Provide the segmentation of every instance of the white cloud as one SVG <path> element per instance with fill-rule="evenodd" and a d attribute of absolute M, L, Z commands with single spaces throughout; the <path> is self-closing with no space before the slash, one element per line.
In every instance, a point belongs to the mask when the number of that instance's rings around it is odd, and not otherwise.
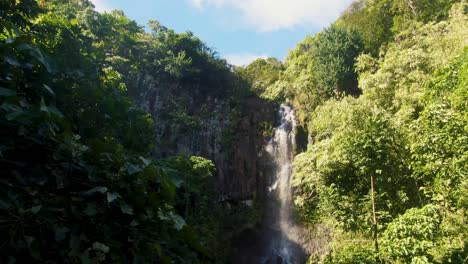
<path fill-rule="evenodd" d="M 202 8 L 205 6 L 209 5 L 213 5 L 217 7 L 220 7 L 230 1 L 222 0 L 191 0 L 192 3 L 198 8 Z"/>
<path fill-rule="evenodd" d="M 112 9 L 107 2 L 107 0 L 90 0 L 93 4 L 95 6 L 95 10 L 99 12 L 103 12 L 112 10 Z"/>
<path fill-rule="evenodd" d="M 236 66 L 244 66 L 249 64 L 255 60 L 259 58 L 264 58 L 264 59 L 268 58 L 268 56 L 264 54 L 243 53 L 242 53 L 238 53 L 240 54 L 226 54 L 224 57 L 227 61 L 229 63 Z"/>
<path fill-rule="evenodd" d="M 353 0 L 190 0 L 193 5 L 198 8 L 203 9 L 211 7 L 220 8 L 234 9 L 240 12 L 245 22 L 254 27 L 256 30 L 265 32 L 292 28 L 298 26 L 325 26 L 334 21 L 339 15 Z"/>

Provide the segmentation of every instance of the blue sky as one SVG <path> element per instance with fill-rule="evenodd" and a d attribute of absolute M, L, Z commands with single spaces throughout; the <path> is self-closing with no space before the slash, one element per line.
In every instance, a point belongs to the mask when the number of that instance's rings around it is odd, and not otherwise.
<path fill-rule="evenodd" d="M 116 9 L 122 9 L 128 17 L 135 20 L 141 25 L 145 25 L 149 19 L 156 19 L 166 26 L 179 32 L 191 31 L 231 63 L 235 65 L 244 65 L 259 57 L 274 57 L 283 60 L 289 49 L 293 48 L 296 43 L 304 39 L 307 34 L 314 34 L 332 23 L 346 7 L 350 4 L 353 0 L 91 0 L 100 12 Z"/>

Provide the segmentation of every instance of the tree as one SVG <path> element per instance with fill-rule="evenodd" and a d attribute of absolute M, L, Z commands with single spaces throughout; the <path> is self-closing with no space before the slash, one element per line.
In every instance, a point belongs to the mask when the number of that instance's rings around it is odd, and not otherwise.
<path fill-rule="evenodd" d="M 402 31 L 412 26 L 416 21 L 424 23 L 427 23 L 431 21 L 438 22 L 445 19 L 449 16 L 449 12 L 451 8 L 454 3 L 461 2 L 458 0 L 398 0 L 393 2 L 392 9 L 393 17 L 394 15 L 393 21 L 394 27 L 392 28 L 393 32 L 397 33 Z"/>
<path fill-rule="evenodd" d="M 281 72 L 285 69 L 282 62 L 274 58 L 263 59 L 261 58 L 254 61 L 248 65 L 244 67 L 237 68 L 239 74 L 249 82 L 251 87 L 253 91 L 261 97 L 272 99 L 279 99 L 281 96 L 274 92 L 274 84 L 279 80 Z"/>
<path fill-rule="evenodd" d="M 375 57 L 379 55 L 379 50 L 387 46 L 385 44 L 393 40 L 393 34 L 391 30 L 393 26 L 393 15 L 391 11 L 392 3 L 394 1 L 386 0 L 371 1 L 369 0 L 354 1 L 349 8 L 345 11 L 335 23 L 337 26 L 350 29 L 355 29 L 362 38 L 362 41 L 364 45 L 364 51 L 371 54 Z"/>
<path fill-rule="evenodd" d="M 156 36 L 160 33 L 166 32 L 168 30 L 167 27 L 163 26 L 159 21 L 152 19 L 148 21 L 148 26 L 153 35 Z"/>
<path fill-rule="evenodd" d="M 338 97 L 342 94 L 355 96 L 361 94 L 357 84 L 357 76 L 354 70 L 355 59 L 362 52 L 363 48 L 362 42 L 359 35 L 354 29 L 350 30 L 343 29 L 336 26 L 331 26 L 316 36 L 313 43 L 313 69 L 316 73 L 317 82 L 319 86 L 331 96 Z"/>

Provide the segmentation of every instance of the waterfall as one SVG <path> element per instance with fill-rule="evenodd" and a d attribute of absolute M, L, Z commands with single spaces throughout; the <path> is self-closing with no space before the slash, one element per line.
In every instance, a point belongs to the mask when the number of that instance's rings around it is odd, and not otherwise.
<path fill-rule="evenodd" d="M 277 228 L 284 233 L 288 235 L 288 230 L 291 225 L 291 193 L 290 180 L 293 170 L 292 163 L 293 159 L 294 135 L 295 122 L 294 117 L 294 112 L 288 105 L 281 105 L 279 112 L 281 123 L 274 131 L 273 135 L 265 150 L 270 154 L 273 163 L 270 178 L 271 185 L 268 188 L 270 199 L 277 199 L 278 210 L 275 210 L 277 214 L 271 216 L 277 219 L 272 219 Z"/>
<path fill-rule="evenodd" d="M 304 242 L 301 230 L 296 224 L 293 217 L 293 207 L 291 181 L 293 170 L 293 166 L 295 139 L 295 131 L 296 125 L 294 109 L 287 105 L 282 104 L 278 111 L 278 119 L 279 121 L 273 131 L 272 137 L 265 148 L 266 155 L 265 160 L 267 164 L 266 175 L 267 190 L 264 206 L 263 220 L 256 228 L 247 230 L 241 234 L 234 244 L 233 249 L 229 263 L 236 264 L 301 264 L 305 263 L 307 256 L 302 246 Z"/>
<path fill-rule="evenodd" d="M 295 139 L 295 132 L 296 124 L 294 111 L 289 105 L 281 104 L 278 114 L 280 119 L 279 125 L 274 129 L 272 138 L 266 147 L 266 151 L 270 154 L 272 162 L 271 166 L 270 185 L 268 188 L 268 197 L 270 205 L 270 211 L 267 222 L 270 227 L 279 231 L 279 236 L 273 237 L 276 241 L 271 241 L 270 256 L 268 256 L 266 263 L 280 263 L 295 264 L 303 262 L 303 257 L 298 250 L 298 244 L 301 239 L 299 230 L 292 217 L 293 213 L 293 207 L 291 181 L 293 170 L 293 166 Z"/>

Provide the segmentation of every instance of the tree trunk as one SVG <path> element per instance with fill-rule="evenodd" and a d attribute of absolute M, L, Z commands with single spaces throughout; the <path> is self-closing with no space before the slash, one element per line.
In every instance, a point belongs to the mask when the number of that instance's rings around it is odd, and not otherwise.
<path fill-rule="evenodd" d="M 373 218 L 374 240 L 376 253 L 380 252 L 379 251 L 378 245 L 377 228 L 377 222 L 375 205 L 374 188 L 374 175 L 371 175 L 371 192 L 372 202 Z"/>

